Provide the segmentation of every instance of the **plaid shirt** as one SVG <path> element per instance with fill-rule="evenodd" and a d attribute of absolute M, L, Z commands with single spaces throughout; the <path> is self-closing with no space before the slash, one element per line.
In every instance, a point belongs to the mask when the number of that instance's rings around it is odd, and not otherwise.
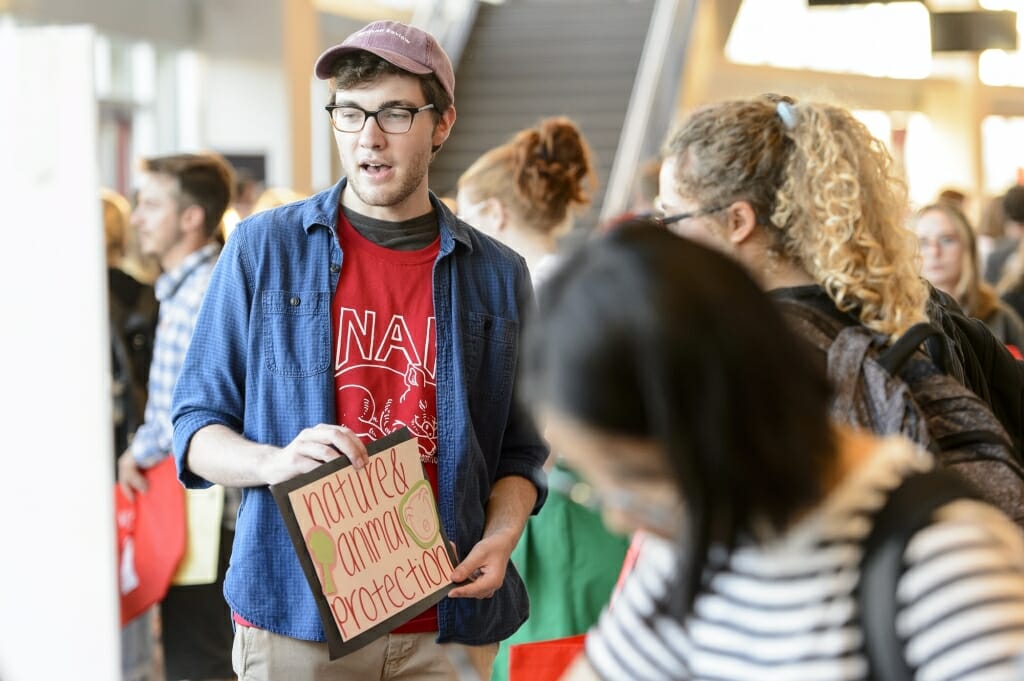
<path fill-rule="evenodd" d="M 148 398 L 144 415 L 144 422 L 137 430 L 131 444 L 132 454 L 140 468 L 150 468 L 172 452 L 173 432 L 170 414 L 172 394 L 190 342 L 198 313 L 220 248 L 219 244 L 211 243 L 187 256 L 180 266 L 173 271 L 164 273 L 156 281 L 155 294 L 160 304 L 158 324 L 148 382 Z"/>

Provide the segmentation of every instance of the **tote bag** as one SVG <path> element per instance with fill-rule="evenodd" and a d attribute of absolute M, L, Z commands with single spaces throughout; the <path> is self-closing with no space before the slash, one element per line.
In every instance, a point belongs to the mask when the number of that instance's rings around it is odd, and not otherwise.
<path fill-rule="evenodd" d="M 131 501 L 123 493 L 119 485 L 115 485 L 115 513 L 117 528 L 118 574 L 121 622 L 123 626 L 163 599 L 185 551 L 186 535 L 185 493 L 177 477 L 174 459 L 168 456 L 157 465 L 143 471 L 149 489 L 144 493 L 136 493 Z"/>

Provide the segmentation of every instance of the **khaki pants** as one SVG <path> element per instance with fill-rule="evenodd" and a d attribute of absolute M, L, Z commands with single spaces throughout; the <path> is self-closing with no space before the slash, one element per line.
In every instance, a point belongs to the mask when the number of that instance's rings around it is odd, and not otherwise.
<path fill-rule="evenodd" d="M 327 644 L 299 640 L 251 627 L 236 626 L 232 657 L 234 670 L 240 681 L 395 681 L 489 681 L 493 662 L 498 650 L 498 643 L 481 646 L 436 643 L 436 633 L 386 635 L 358 650 L 335 661 L 329 661 Z"/>

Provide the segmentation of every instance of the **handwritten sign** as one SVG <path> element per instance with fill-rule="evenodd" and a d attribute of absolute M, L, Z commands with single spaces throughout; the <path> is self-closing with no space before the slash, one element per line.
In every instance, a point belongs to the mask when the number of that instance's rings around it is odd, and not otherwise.
<path fill-rule="evenodd" d="M 431 485 L 425 478 L 416 441 L 405 428 L 369 445 L 369 463 L 357 472 L 344 456 L 286 482 L 271 487 L 316 600 L 332 660 L 349 653 L 387 633 L 440 601 L 454 585 L 448 578 L 456 562 L 440 522 Z"/>

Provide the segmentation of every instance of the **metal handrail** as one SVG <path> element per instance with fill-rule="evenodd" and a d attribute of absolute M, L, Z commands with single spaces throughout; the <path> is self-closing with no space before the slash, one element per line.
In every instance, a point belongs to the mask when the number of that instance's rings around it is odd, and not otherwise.
<path fill-rule="evenodd" d="M 417 0 L 410 23 L 431 33 L 439 42 L 451 60 L 453 68 L 457 68 L 475 21 L 479 4 L 479 0 Z"/>
<path fill-rule="evenodd" d="M 614 161 L 608 181 L 599 221 L 604 222 L 627 211 L 637 170 L 643 161 L 657 156 L 663 140 L 672 124 L 681 88 L 681 80 L 698 4 L 698 0 L 656 0 Z"/>

